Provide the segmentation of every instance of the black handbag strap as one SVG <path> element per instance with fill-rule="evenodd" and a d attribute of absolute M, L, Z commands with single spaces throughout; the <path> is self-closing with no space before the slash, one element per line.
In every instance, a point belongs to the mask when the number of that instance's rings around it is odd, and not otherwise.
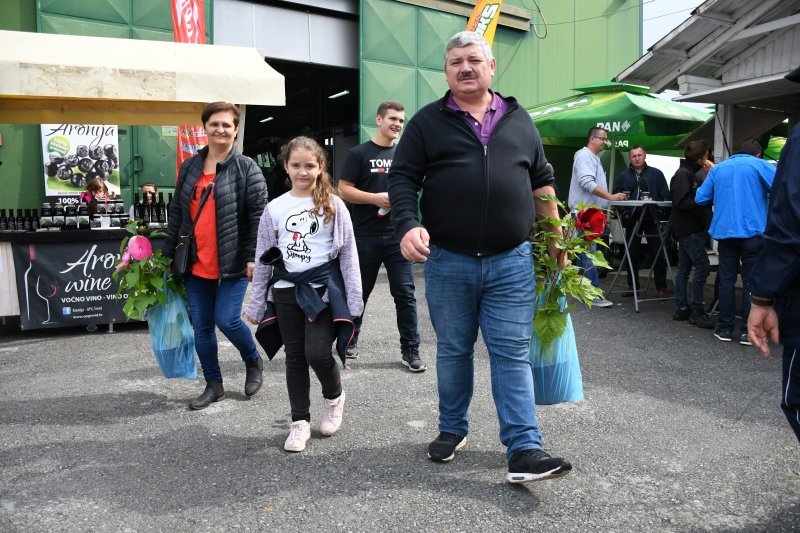
<path fill-rule="evenodd" d="M 204 206 L 209 196 L 213 190 L 215 183 L 216 175 L 215 179 L 210 182 L 205 188 L 203 192 L 201 197 L 200 202 L 197 213 L 195 217 L 192 221 L 191 229 L 190 230 L 189 235 L 193 235 L 197 223 L 202 212 Z"/>

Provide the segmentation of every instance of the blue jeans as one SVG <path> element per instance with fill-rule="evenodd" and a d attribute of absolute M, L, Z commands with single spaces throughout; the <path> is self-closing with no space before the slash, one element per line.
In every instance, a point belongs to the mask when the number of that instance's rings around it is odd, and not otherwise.
<path fill-rule="evenodd" d="M 692 312 L 701 314 L 705 313 L 704 302 L 704 289 L 709 273 L 709 262 L 705 246 L 707 233 L 701 232 L 681 236 L 677 238 L 679 245 L 679 258 L 677 270 L 674 281 L 676 305 L 678 309 L 691 308 Z M 687 300 L 687 293 L 689 274 L 693 266 L 695 270 L 692 280 L 692 300 L 690 306 Z"/>
<path fill-rule="evenodd" d="M 187 273 L 183 278 L 195 337 L 195 349 L 199 357 L 205 380 L 223 382 L 218 357 L 218 348 L 215 324 L 220 330 L 240 352 L 242 360 L 246 362 L 257 359 L 259 355 L 252 334 L 241 318 L 242 305 L 248 282 L 247 278 L 218 280 L 201 278 Z"/>
<path fill-rule="evenodd" d="M 722 332 L 733 332 L 736 306 L 735 295 L 735 283 L 741 266 L 743 288 L 742 293 L 741 318 L 741 333 L 747 333 L 747 324 L 750 308 L 750 291 L 752 271 L 759 252 L 761 235 L 748 238 L 736 238 L 722 239 L 718 241 L 719 266 L 718 271 L 719 281 L 719 320 L 716 330 Z"/>
<path fill-rule="evenodd" d="M 385 265 L 389 283 L 390 292 L 394 300 L 401 349 L 420 346 L 420 337 L 418 331 L 417 311 L 412 264 L 402 256 L 398 239 L 392 234 L 386 235 L 364 236 L 356 238 L 362 284 L 363 298 L 365 308 L 370 295 L 374 287 L 381 264 Z M 355 341 L 360 333 L 363 315 L 355 320 Z"/>
<path fill-rule="evenodd" d="M 474 369 L 474 348 L 479 326 L 489 353 L 492 392 L 499 420 L 501 442 L 506 446 L 508 459 L 516 451 L 541 448 L 541 437 L 536 418 L 533 378 L 530 362 L 530 345 L 535 299 L 535 287 L 530 243 L 526 241 L 512 250 L 487 257 L 477 257 L 451 252 L 435 245 L 430 246 L 431 252 L 425 264 L 426 297 L 432 322 L 437 338 L 437 375 L 439 399 L 439 430 L 466 437 L 469 427 L 468 409 L 473 395 Z"/>
<path fill-rule="evenodd" d="M 594 287 L 599 288 L 600 284 L 598 271 L 596 267 L 594 267 L 593 263 L 585 254 L 580 254 L 576 257 L 575 266 L 579 267 L 580 273 L 590 281 Z M 590 251 L 595 252 L 596 246 L 592 244 Z"/>

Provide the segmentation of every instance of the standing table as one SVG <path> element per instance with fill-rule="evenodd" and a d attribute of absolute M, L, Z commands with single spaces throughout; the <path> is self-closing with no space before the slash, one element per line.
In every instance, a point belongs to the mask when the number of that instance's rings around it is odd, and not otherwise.
<path fill-rule="evenodd" d="M 623 239 L 624 253 L 622 261 L 617 269 L 608 292 L 611 292 L 617 281 L 621 270 L 626 262 L 633 274 L 633 263 L 629 253 L 633 239 L 650 238 L 659 238 L 659 249 L 650 267 L 650 273 L 648 277 L 648 284 L 657 260 L 662 253 L 666 264 L 668 278 L 673 279 L 665 244 L 666 239 L 670 232 L 671 225 L 668 219 L 664 225 L 658 217 L 658 207 L 672 207 L 672 201 L 636 200 L 628 200 L 624 201 L 611 201 L 609 205 L 617 207 L 643 207 L 633 228 Z M 638 298 L 637 275 L 632 275 L 633 295 L 636 313 L 639 313 L 639 302 L 662 300 L 666 298 Z M 646 217 L 651 217 L 655 224 L 658 234 L 645 234 L 640 230 Z"/>

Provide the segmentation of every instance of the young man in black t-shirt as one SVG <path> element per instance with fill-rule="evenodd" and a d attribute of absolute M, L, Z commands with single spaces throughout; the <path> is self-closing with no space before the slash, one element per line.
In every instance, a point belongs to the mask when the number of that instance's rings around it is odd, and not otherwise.
<path fill-rule="evenodd" d="M 372 140 L 353 148 L 346 158 L 339 181 L 340 196 L 351 204 L 351 214 L 358 251 L 365 307 L 376 280 L 381 264 L 385 265 L 396 310 L 402 357 L 402 363 L 415 373 L 427 370 L 419 355 L 420 337 L 418 331 L 415 292 L 412 264 L 403 257 L 391 224 L 387 177 L 395 151 L 395 141 L 402 130 L 405 118 L 404 107 L 396 101 L 384 101 L 378 108 L 376 119 L 378 129 Z M 358 354 L 357 342 L 364 316 L 356 319 L 355 339 L 348 351 L 348 357 L 355 358 Z"/>

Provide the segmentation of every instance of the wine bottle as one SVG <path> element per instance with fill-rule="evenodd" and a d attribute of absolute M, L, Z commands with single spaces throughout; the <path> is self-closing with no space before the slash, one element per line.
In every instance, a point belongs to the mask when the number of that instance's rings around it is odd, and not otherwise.
<path fill-rule="evenodd" d="M 157 223 L 162 226 L 166 224 L 166 207 L 163 198 L 163 193 L 159 192 L 158 195 L 158 200 L 156 204 L 156 213 Z"/>
<path fill-rule="evenodd" d="M 0 231 L 8 231 L 8 220 L 5 209 L 0 209 Z"/>
<path fill-rule="evenodd" d="M 90 229 L 90 221 L 89 210 L 87 205 L 81 204 L 78 209 L 78 228 L 82 230 Z"/>
<path fill-rule="evenodd" d="M 65 227 L 65 213 L 63 205 L 59 203 L 60 204 L 56 204 L 53 210 L 53 221 L 52 226 L 62 231 Z"/>
<path fill-rule="evenodd" d="M 51 227 L 53 224 L 53 216 L 51 207 L 49 203 L 43 203 L 41 211 L 39 226 L 46 229 Z"/>
<path fill-rule="evenodd" d="M 24 211 L 23 224 L 23 231 L 29 232 L 32 231 L 32 227 L 31 210 L 29 209 L 25 209 Z"/>
<path fill-rule="evenodd" d="M 14 228 L 17 231 L 24 231 L 24 219 L 23 210 L 21 209 L 17 209 L 17 214 L 15 219 Z"/>
<path fill-rule="evenodd" d="M 140 198 L 139 193 L 134 193 L 133 212 L 133 218 L 136 220 L 141 220 L 141 202 Z"/>
<path fill-rule="evenodd" d="M 34 209 L 32 210 L 31 221 L 31 231 L 38 231 L 40 227 L 40 224 L 39 213 L 38 209 Z"/>

